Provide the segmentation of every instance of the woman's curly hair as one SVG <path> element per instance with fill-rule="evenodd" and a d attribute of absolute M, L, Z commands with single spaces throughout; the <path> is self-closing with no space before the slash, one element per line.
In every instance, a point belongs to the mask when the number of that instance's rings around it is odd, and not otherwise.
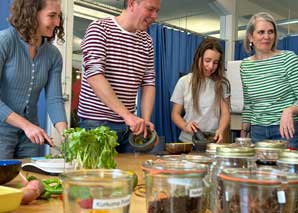
<path fill-rule="evenodd" d="M 45 7 L 48 0 L 14 0 L 11 7 L 10 12 L 9 20 L 10 24 L 16 28 L 16 29 L 21 35 L 26 42 L 34 42 L 38 39 L 35 37 L 38 26 L 37 15 L 37 13 Z M 52 37 L 47 37 L 48 41 L 53 41 L 57 35 L 58 41 L 63 42 L 65 41 L 63 37 L 64 37 L 63 19 L 61 13 L 60 18 L 60 25 L 57 27 L 55 29 Z"/>

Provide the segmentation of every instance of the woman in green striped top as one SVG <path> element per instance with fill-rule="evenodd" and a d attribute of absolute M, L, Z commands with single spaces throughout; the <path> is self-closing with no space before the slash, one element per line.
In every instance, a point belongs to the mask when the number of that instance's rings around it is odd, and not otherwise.
<path fill-rule="evenodd" d="M 246 34 L 244 41 L 244 47 L 248 53 L 254 50 L 255 54 L 248 58 L 244 59 L 241 65 L 240 71 L 243 89 L 244 103 L 244 107 L 242 115 L 242 126 L 241 137 L 247 137 L 249 132 L 253 142 L 260 141 L 266 139 L 272 139 L 276 140 L 281 139 L 289 141 L 289 147 L 298 149 L 298 88 L 297 84 L 298 78 L 298 57 L 292 51 L 281 51 L 276 49 L 277 39 L 277 33 L 276 24 L 272 16 L 267 13 L 258 13 L 251 18 L 248 24 Z"/>

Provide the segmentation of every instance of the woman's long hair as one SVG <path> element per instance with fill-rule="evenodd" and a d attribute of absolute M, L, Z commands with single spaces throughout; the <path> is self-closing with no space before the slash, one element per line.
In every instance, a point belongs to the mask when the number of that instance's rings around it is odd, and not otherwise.
<path fill-rule="evenodd" d="M 199 99 L 201 91 L 205 87 L 204 64 L 203 58 L 205 53 L 208 49 L 216 51 L 220 53 L 220 57 L 217 69 L 210 77 L 215 83 L 215 99 L 214 106 L 216 110 L 220 105 L 223 98 L 223 84 L 226 85 L 227 89 L 230 90 L 230 85 L 228 81 L 224 76 L 224 54 L 222 48 L 218 39 L 212 38 L 207 38 L 203 41 L 202 41 L 196 51 L 193 62 L 191 70 L 192 74 L 191 84 L 191 88 L 193 101 L 193 107 L 194 111 L 200 114 L 199 103 Z"/>
<path fill-rule="evenodd" d="M 37 13 L 45 7 L 48 1 L 53 1 L 51 0 L 14 0 L 11 6 L 9 20 L 10 24 L 15 27 L 25 41 L 29 43 L 33 43 L 37 40 L 36 35 L 37 27 L 38 29 Z M 47 37 L 48 41 L 54 40 L 56 36 L 60 42 L 64 42 L 64 36 L 63 19 L 61 13 L 60 18 L 60 25 L 57 27 L 55 29 L 52 37 Z"/>

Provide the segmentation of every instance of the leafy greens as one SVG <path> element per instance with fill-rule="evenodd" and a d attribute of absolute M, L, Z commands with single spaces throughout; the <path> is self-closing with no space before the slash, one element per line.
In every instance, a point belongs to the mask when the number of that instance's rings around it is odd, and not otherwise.
<path fill-rule="evenodd" d="M 78 167 L 86 169 L 105 168 L 107 169 L 116 168 L 116 164 L 115 157 L 117 154 L 115 147 L 119 145 L 117 141 L 118 137 L 116 132 L 112 130 L 105 126 L 101 126 L 94 129 L 88 130 L 81 128 L 71 128 L 64 131 L 63 135 L 66 139 L 65 143 L 63 143 L 62 149 L 65 154 L 65 158 L 67 162 L 75 160 L 78 165 Z"/>

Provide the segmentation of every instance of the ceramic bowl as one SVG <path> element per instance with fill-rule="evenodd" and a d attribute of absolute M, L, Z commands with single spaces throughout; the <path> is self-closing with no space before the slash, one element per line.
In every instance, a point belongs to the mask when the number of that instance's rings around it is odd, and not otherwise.
<path fill-rule="evenodd" d="M 0 160 L 0 185 L 4 184 L 10 181 L 16 177 L 19 173 L 21 168 L 22 162 L 18 160 Z"/>
<path fill-rule="evenodd" d="M 146 130 L 148 131 L 148 135 L 145 139 L 143 136 L 143 134 L 137 135 L 133 135 L 131 132 L 128 139 L 130 144 L 134 149 L 135 151 L 140 152 L 149 152 L 153 149 L 157 138 L 157 134 L 155 130 L 152 131 L 148 130 L 150 131 Z"/>
<path fill-rule="evenodd" d="M 20 205 L 23 195 L 23 191 L 20 189 L 13 188 L 4 186 L 0 186 L 0 212 L 11 212 L 17 209 Z"/>
<path fill-rule="evenodd" d="M 180 154 L 184 153 L 186 154 L 192 151 L 193 144 L 191 143 L 167 143 L 166 146 L 166 151 L 167 151 L 171 154 Z"/>

